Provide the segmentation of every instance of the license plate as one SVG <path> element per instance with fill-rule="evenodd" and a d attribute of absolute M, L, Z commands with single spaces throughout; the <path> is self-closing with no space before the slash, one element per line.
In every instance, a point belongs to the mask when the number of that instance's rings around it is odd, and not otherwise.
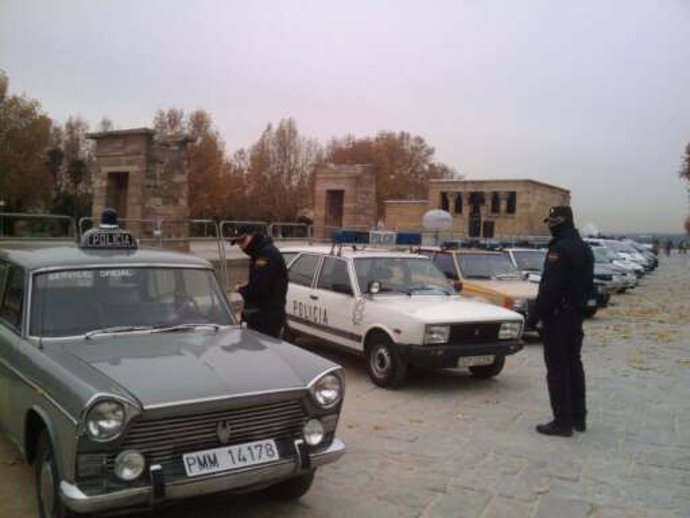
<path fill-rule="evenodd" d="M 494 355 L 480 355 L 478 356 L 474 356 L 462 357 L 458 358 L 457 367 L 465 367 L 478 366 L 489 365 L 494 362 Z"/>
<path fill-rule="evenodd" d="M 590 307 L 594 307 L 598 304 L 597 303 L 595 299 L 589 299 L 587 302 L 587 306 Z"/>
<path fill-rule="evenodd" d="M 254 465 L 272 462 L 280 459 L 274 440 L 264 440 L 189 453 L 183 455 L 183 461 L 186 473 L 190 477 L 231 470 Z"/>

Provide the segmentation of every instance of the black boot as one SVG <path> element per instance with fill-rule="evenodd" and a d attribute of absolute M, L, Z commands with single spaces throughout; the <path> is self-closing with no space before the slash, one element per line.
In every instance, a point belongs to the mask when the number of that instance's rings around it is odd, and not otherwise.
<path fill-rule="evenodd" d="M 559 425 L 554 421 L 544 424 L 540 424 L 536 426 L 536 431 L 541 434 L 555 436 L 569 437 L 573 435 L 573 427 L 569 426 L 563 426 Z"/>
<path fill-rule="evenodd" d="M 586 430 L 586 423 L 585 419 L 581 419 L 583 420 L 575 420 L 573 426 L 574 430 L 578 432 L 585 432 Z"/>

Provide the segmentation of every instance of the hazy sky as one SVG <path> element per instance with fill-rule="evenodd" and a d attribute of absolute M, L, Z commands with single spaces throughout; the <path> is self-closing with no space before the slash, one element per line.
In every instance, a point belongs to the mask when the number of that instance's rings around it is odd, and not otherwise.
<path fill-rule="evenodd" d="M 690 0 L 463 0 L 448 1 L 356 0 L 210 1 L 0 0 L 0 65 L 10 77 L 10 90 L 38 99 L 46 112 L 61 123 L 70 115 L 83 115 L 94 128 L 105 115 L 119 128 L 150 126 L 155 110 L 172 106 L 210 111 L 231 152 L 256 141 L 267 123 L 293 116 L 301 133 L 324 143 L 333 136 L 369 136 L 381 130 L 406 131 L 423 136 L 436 150 L 436 157 L 470 178 L 532 178 L 570 189 L 578 224 L 593 223 L 600 229 L 619 231 L 680 231 L 688 209 L 688 193 L 677 175 L 683 150 L 690 139 Z"/>

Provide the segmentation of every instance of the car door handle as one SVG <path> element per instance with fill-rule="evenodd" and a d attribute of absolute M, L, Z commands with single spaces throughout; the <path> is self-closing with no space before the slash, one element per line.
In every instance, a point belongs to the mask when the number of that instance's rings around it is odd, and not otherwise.
<path fill-rule="evenodd" d="M 312 300 L 318 300 L 318 296 L 316 295 L 311 295 L 308 297 Z"/>

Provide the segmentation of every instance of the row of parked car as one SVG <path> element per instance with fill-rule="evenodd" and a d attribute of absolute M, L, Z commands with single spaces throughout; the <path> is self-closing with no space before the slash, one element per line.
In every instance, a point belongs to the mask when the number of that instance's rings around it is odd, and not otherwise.
<path fill-rule="evenodd" d="M 393 251 L 367 247 L 360 233 L 343 233 L 335 238 L 338 244 L 328 246 L 286 246 L 281 249 L 289 268 L 286 339 L 293 341 L 303 335 L 347 349 L 364 356 L 372 382 L 383 387 L 394 387 L 403 383 L 410 367 L 434 368 L 467 367 L 474 376 L 493 377 L 502 372 L 506 356 L 520 350 L 522 332 L 539 333 L 540 324 L 535 313 L 535 303 L 545 255 L 544 249 L 522 247 L 496 250 L 458 248 L 446 243 L 441 246 L 422 246 L 421 241 L 406 250 Z M 587 303 L 586 316 L 591 317 L 601 308 L 607 306 L 612 295 L 636 287 L 639 277 L 658 265 L 655 255 L 637 249 L 633 242 L 599 240 L 590 242 L 595 256 L 595 291 Z"/>
<path fill-rule="evenodd" d="M 341 457 L 346 447 L 336 434 L 345 392 L 345 376 L 342 367 L 309 351 L 245 328 L 236 318 L 209 262 L 187 254 L 140 249 L 136 237 L 111 223 L 83 234 L 80 242 L 0 242 L 0 427 L 34 469 L 38 513 L 41 518 L 64 518 L 77 514 L 146 508 L 173 500 L 223 491 L 265 490 L 276 498 L 298 498 L 309 490 L 317 468 Z M 539 256 L 512 249 L 505 252 L 424 247 L 408 235 L 405 241 L 414 251 L 393 251 L 349 245 L 347 233 L 334 245 L 282 248 L 289 267 L 287 342 L 305 334 L 364 355 L 371 380 L 382 388 L 402 385 L 410 368 L 466 368 L 477 378 L 490 378 L 502 372 L 506 357 L 523 349 L 522 332 L 538 329 L 533 310 L 537 287 Z"/>

